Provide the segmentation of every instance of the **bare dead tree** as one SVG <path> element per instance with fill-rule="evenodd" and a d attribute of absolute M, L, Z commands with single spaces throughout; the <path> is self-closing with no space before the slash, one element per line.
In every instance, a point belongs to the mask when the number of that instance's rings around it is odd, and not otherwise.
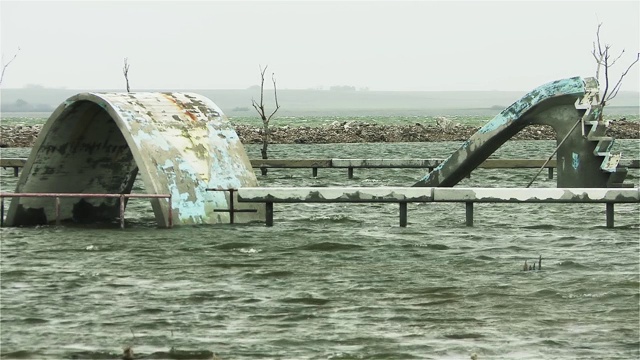
<path fill-rule="evenodd" d="M 600 37 L 600 32 L 602 23 L 599 23 L 597 27 L 596 36 L 596 41 L 593 42 L 593 47 L 592 54 L 597 63 L 595 77 L 600 83 L 600 71 L 604 69 L 604 87 L 600 99 L 600 105 L 604 108 L 609 101 L 616 97 L 621 87 L 624 78 L 632 67 L 640 60 L 640 53 L 637 53 L 635 59 L 620 76 L 618 80 L 610 90 L 610 73 L 611 69 L 622 56 L 625 52 L 624 48 L 614 59 L 610 53 L 611 49 L 611 45 L 606 43 L 603 44 Z M 602 112 L 600 112 L 600 117 L 602 117 Z"/>
<path fill-rule="evenodd" d="M 130 65 L 128 62 L 128 58 L 124 58 L 123 74 L 125 78 L 126 82 L 126 90 L 129 94 L 130 91 L 130 88 L 128 76 L 129 69 Z"/>
<path fill-rule="evenodd" d="M 1 86 L 4 76 L 5 72 L 7 68 L 16 58 L 20 50 L 19 46 L 18 49 L 14 55 L 7 63 L 2 65 L 2 71 L 0 75 L 0 84 Z"/>
<path fill-rule="evenodd" d="M 252 99 L 252 104 L 258 113 L 263 123 L 262 139 L 263 145 L 261 151 L 262 159 L 268 159 L 268 154 L 267 152 L 269 140 L 269 123 L 271 119 L 280 107 L 278 102 L 276 81 L 274 72 L 272 75 L 272 79 L 274 91 L 275 104 L 275 108 L 268 117 L 266 114 L 264 103 L 264 88 L 265 74 L 268 66 L 265 66 L 264 70 L 260 65 L 261 80 L 260 91 L 260 101 L 259 103 Z M 267 175 L 267 168 L 261 166 L 261 173 L 263 176 Z"/>

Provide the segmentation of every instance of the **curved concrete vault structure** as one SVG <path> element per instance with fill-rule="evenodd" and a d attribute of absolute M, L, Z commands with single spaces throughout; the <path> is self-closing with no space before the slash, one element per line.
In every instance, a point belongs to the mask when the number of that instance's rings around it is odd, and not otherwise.
<path fill-rule="evenodd" d="M 172 194 L 173 224 L 229 223 L 229 212 L 214 212 L 215 209 L 229 209 L 229 192 L 204 190 L 208 188 L 224 189 L 257 186 L 257 180 L 245 151 L 235 131 L 221 110 L 209 99 L 193 93 L 81 93 L 68 99 L 55 110 L 40 132 L 16 187 L 16 192 L 29 193 L 130 193 L 139 172 L 147 194 Z M 61 198 L 61 220 L 80 222 L 110 221 L 119 217 L 119 198 Z M 6 223 L 10 226 L 45 224 L 55 220 L 55 201 L 50 198 L 13 198 L 7 214 Z M 167 199 L 150 199 L 159 226 L 167 226 L 169 203 Z M 235 222 L 247 222 L 264 218 L 264 206 L 235 204 L 258 211 L 235 213 Z"/>

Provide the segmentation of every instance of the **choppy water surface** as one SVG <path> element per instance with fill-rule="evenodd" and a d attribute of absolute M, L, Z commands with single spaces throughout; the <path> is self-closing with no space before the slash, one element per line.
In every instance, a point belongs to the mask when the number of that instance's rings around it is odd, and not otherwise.
<path fill-rule="evenodd" d="M 148 201 L 132 199 L 127 210 L 128 228 L 106 227 L 99 229 L 57 227 L 1 228 L 1 350 L 4 358 L 117 358 L 125 345 L 132 345 L 136 353 L 157 358 L 206 358 L 211 351 L 221 359 L 399 359 L 424 358 L 467 359 L 476 352 L 479 359 L 634 359 L 639 357 L 639 245 L 640 211 L 638 205 L 616 205 L 616 229 L 605 229 L 604 205 L 476 204 L 474 228 L 464 227 L 464 204 L 409 204 L 409 227 L 398 228 L 398 206 L 375 204 L 276 204 L 275 226 L 269 229 L 260 224 L 179 227 L 171 230 L 156 229 Z M 452 153 L 458 143 L 273 145 L 273 158 L 440 158 Z M 275 170 L 259 181 L 266 186 L 289 185 L 410 185 L 424 174 L 416 170 L 355 170 L 356 179 L 347 180 L 346 171 L 321 169 L 316 180 L 309 170 Z M 531 170 L 478 170 L 460 186 L 524 186 L 537 171 Z M 546 158 L 554 148 L 554 141 L 507 142 L 495 158 Z M 619 141 L 616 146 L 630 157 L 638 157 L 639 141 Z M 522 265 L 541 256 L 543 271 L 522 272 Z M 12 189 L 15 183 L 11 170 L 2 170 L 2 189 Z M 2 156 L 26 156 L 29 149 L 3 149 Z M 535 186 L 556 186 L 543 172 Z M 638 171 L 633 171 L 629 180 L 638 186 Z M 258 157 L 258 147 L 248 147 L 251 157 Z"/>

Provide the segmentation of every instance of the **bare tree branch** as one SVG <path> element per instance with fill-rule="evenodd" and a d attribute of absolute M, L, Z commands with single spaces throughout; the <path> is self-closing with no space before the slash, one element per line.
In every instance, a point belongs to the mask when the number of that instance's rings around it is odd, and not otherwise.
<path fill-rule="evenodd" d="M 613 99 L 617 95 L 622 83 L 623 78 L 626 76 L 629 71 L 640 59 L 640 53 L 638 53 L 636 58 L 621 75 L 618 81 L 614 87 L 609 97 L 606 99 L 607 101 Z"/>
<path fill-rule="evenodd" d="M 616 59 L 614 59 L 611 63 L 610 61 L 609 65 L 611 68 L 615 63 L 616 62 L 620 59 L 625 52 L 625 49 L 623 49 Z"/>
<path fill-rule="evenodd" d="M 278 101 L 277 92 L 277 88 L 276 84 L 275 75 L 276 74 L 272 73 L 272 80 L 274 89 L 275 105 L 276 107 L 269 117 L 267 119 L 267 124 L 273 116 L 278 110 L 280 107 Z"/>
<path fill-rule="evenodd" d="M 0 84 L 2 84 L 3 79 L 5 72 L 7 68 L 16 58 L 20 50 L 19 46 L 18 49 L 14 55 L 7 63 L 3 65 L 2 71 L 0 75 Z"/>
<path fill-rule="evenodd" d="M 608 91 L 609 85 L 609 79 L 608 72 L 609 68 L 608 61 L 609 57 L 608 52 L 609 48 L 605 46 L 604 64 L 603 62 L 605 77 L 605 87 L 602 96 L 601 101 L 601 105 L 604 106 L 606 105 L 606 96 Z"/>
<path fill-rule="evenodd" d="M 607 103 L 609 101 L 616 97 L 621 87 L 624 78 L 632 67 L 640 60 L 640 52 L 636 57 L 636 58 L 627 68 L 622 74 L 613 88 L 610 88 L 610 83 L 609 78 L 611 68 L 621 59 L 625 52 L 624 48 L 618 56 L 612 59 L 610 54 L 611 46 L 610 44 L 603 44 L 601 40 L 600 33 L 602 23 L 599 23 L 597 27 L 596 36 L 596 41 L 593 42 L 593 47 L 592 54 L 597 63 L 596 70 L 596 79 L 600 80 L 600 70 L 604 67 L 604 89 L 600 98 L 600 106 L 604 107 Z"/>
<path fill-rule="evenodd" d="M 603 23 L 599 23 L 597 29 L 596 33 L 597 41 L 597 55 L 596 52 L 596 42 L 593 43 L 593 49 L 592 53 L 597 63 L 595 78 L 599 80 L 600 68 L 602 64 L 603 53 L 602 52 L 600 38 L 600 29 Z"/>
<path fill-rule="evenodd" d="M 263 68 L 260 65 L 260 73 L 261 77 L 260 88 L 260 100 L 259 104 L 255 99 L 252 99 L 252 105 L 258 113 L 263 123 L 262 141 L 263 145 L 261 151 L 262 159 L 267 159 L 268 155 L 267 151 L 269 142 L 269 123 L 272 117 L 273 117 L 280 107 L 277 96 L 277 86 L 275 78 L 275 74 L 272 73 L 272 78 L 274 89 L 275 105 L 275 109 L 267 118 L 264 103 L 264 87 L 265 75 L 268 65 Z M 267 175 L 267 168 L 261 167 L 262 176 Z"/>
<path fill-rule="evenodd" d="M 130 65 L 128 62 L 128 58 L 124 58 L 123 74 L 125 78 L 126 82 L 126 90 L 129 94 L 130 90 L 128 75 Z"/>

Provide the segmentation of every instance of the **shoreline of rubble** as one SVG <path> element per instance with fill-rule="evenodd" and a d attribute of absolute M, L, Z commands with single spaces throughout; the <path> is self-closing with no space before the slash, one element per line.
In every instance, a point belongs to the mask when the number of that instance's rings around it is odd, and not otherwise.
<path fill-rule="evenodd" d="M 479 127 L 457 124 L 447 127 L 417 123 L 408 125 L 370 123 L 359 121 L 336 121 L 329 125 L 311 126 L 271 126 L 269 130 L 270 134 L 269 144 L 316 144 L 339 143 L 375 143 L 465 141 L 477 131 Z M 15 125 L 13 126 L 0 126 L 0 147 L 32 147 L 43 125 Z M 619 139 L 640 139 L 640 121 L 615 120 L 611 122 L 607 135 Z M 548 126 L 531 125 L 525 128 L 513 137 L 513 140 L 552 140 L 556 138 L 554 130 Z M 243 144 L 255 144 L 262 143 L 262 127 L 250 125 L 234 124 L 233 126 Z"/>

